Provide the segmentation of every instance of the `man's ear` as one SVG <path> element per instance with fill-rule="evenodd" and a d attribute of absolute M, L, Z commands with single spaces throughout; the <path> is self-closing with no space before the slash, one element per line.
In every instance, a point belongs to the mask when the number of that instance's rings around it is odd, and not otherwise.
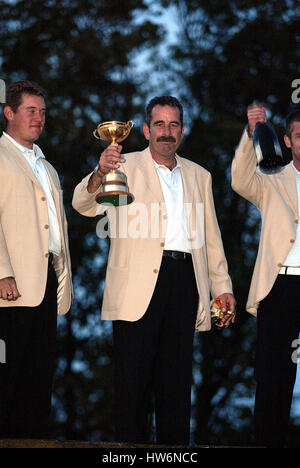
<path fill-rule="evenodd" d="M 149 128 L 147 123 L 144 123 L 143 126 L 143 132 L 146 139 L 149 140 L 150 138 L 150 133 Z"/>
<path fill-rule="evenodd" d="M 182 125 L 181 136 L 182 137 L 183 137 L 185 130 L 185 125 Z"/>
<path fill-rule="evenodd" d="M 14 116 L 14 113 L 11 107 L 7 105 L 5 105 L 3 111 L 5 116 L 8 121 L 12 120 Z"/>
<path fill-rule="evenodd" d="M 284 136 L 284 140 L 285 144 L 288 148 L 291 148 L 292 144 L 291 146 L 291 141 L 289 137 L 287 137 L 289 136 L 285 134 Z"/>

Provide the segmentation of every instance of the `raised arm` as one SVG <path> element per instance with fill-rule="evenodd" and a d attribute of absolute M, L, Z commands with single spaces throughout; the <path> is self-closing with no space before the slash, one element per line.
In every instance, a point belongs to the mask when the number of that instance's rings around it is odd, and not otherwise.
<path fill-rule="evenodd" d="M 265 106 L 254 103 L 248 107 L 247 113 L 248 119 L 248 128 L 244 130 L 243 134 L 233 160 L 232 165 L 232 189 L 257 206 L 259 206 L 261 201 L 262 193 L 263 178 L 260 173 L 256 171 L 257 161 L 254 149 L 252 137 L 255 126 L 257 122 L 266 122 L 266 110 Z"/>

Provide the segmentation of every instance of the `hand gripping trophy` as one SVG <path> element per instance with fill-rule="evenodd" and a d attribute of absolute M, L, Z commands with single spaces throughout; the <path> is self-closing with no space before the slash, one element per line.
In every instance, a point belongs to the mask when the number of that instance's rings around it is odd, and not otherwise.
<path fill-rule="evenodd" d="M 99 204 L 119 206 L 129 204 L 134 200 L 134 196 L 129 192 L 129 188 L 127 184 L 127 178 L 124 173 L 117 169 L 111 169 L 102 179 L 102 191 L 96 196 L 96 200 Z M 115 145 L 124 140 L 129 134 L 135 123 L 131 120 L 127 122 L 109 121 L 100 123 L 94 131 L 93 134 L 96 138 L 109 142 Z"/>

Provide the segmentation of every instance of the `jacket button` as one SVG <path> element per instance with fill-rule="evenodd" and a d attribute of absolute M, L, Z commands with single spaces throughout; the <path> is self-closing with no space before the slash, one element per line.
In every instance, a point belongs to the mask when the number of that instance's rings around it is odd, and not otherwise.
<path fill-rule="evenodd" d="M 281 267 L 283 266 L 282 263 L 278 263 L 278 267 L 282 268 Z"/>
<path fill-rule="evenodd" d="M 290 239 L 290 243 L 294 243 L 295 241 L 295 239 Z"/>
<path fill-rule="evenodd" d="M 49 257 L 49 253 L 46 253 L 45 256 L 45 258 L 48 258 Z"/>
<path fill-rule="evenodd" d="M 44 227 L 45 229 L 49 229 L 49 225 L 47 223 Z"/>
<path fill-rule="evenodd" d="M 165 243 L 163 242 L 161 242 L 160 245 L 162 247 L 164 247 Z"/>
<path fill-rule="evenodd" d="M 154 269 L 153 272 L 157 274 L 158 273 L 158 269 Z"/>
<path fill-rule="evenodd" d="M 47 200 L 46 199 L 46 197 L 42 196 L 41 199 L 43 201 Z"/>
<path fill-rule="evenodd" d="M 298 224 L 299 223 L 298 219 L 295 219 L 295 224 Z"/>

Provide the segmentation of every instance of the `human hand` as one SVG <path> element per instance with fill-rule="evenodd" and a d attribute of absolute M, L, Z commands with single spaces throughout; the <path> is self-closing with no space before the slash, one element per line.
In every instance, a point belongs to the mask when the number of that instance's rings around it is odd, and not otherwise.
<path fill-rule="evenodd" d="M 101 154 L 99 161 L 99 168 L 100 174 L 104 175 L 108 173 L 110 171 L 109 170 L 118 168 L 120 164 L 126 162 L 121 154 L 122 149 L 122 145 L 110 144 Z"/>
<path fill-rule="evenodd" d="M 266 117 L 266 108 L 265 104 L 258 101 L 254 101 L 253 103 L 249 105 L 247 109 L 248 125 L 248 132 L 251 137 L 253 134 L 254 129 L 257 122 L 266 122 L 267 118 Z"/>
<path fill-rule="evenodd" d="M 12 301 L 16 301 L 21 295 L 18 290 L 17 287 L 15 279 L 12 277 L 8 277 L 6 278 L 0 279 L 0 297 L 4 300 Z"/>
<path fill-rule="evenodd" d="M 228 327 L 230 324 L 235 322 L 236 310 L 235 312 L 236 301 L 232 293 L 225 293 L 220 295 L 219 294 L 218 298 L 221 304 L 222 312 L 226 315 L 222 318 L 222 322 L 224 325 L 224 327 Z"/>
<path fill-rule="evenodd" d="M 112 169 L 117 169 L 121 163 L 124 163 L 125 161 L 121 154 L 122 147 L 121 145 L 111 144 L 102 152 L 99 160 L 98 167 L 94 172 L 88 183 L 87 190 L 89 193 L 93 193 L 97 191 L 102 183 L 102 178 Z"/>

